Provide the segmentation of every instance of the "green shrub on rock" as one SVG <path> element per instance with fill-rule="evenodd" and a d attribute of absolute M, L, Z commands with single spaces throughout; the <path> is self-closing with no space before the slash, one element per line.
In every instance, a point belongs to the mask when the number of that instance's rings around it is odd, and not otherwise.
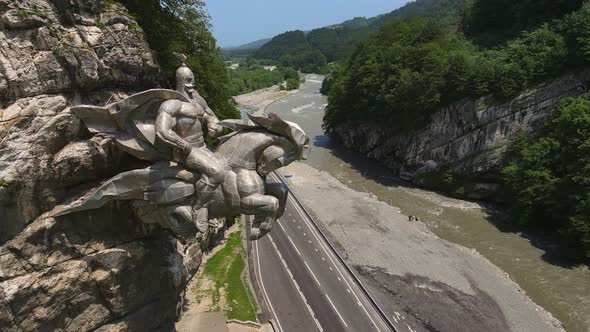
<path fill-rule="evenodd" d="M 565 245 L 579 258 L 590 258 L 590 96 L 564 99 L 548 121 L 545 130 L 536 138 L 530 139 L 523 135 L 512 143 L 510 149 L 513 159 L 512 163 L 502 170 L 505 180 L 513 199 L 512 214 L 519 225 L 547 229 L 558 232 Z"/>

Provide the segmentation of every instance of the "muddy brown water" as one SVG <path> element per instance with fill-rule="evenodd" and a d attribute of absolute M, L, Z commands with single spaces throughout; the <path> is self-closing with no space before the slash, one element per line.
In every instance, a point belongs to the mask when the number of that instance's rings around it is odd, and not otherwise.
<path fill-rule="evenodd" d="M 306 75 L 306 81 L 297 93 L 276 102 L 268 107 L 267 111 L 276 113 L 287 120 L 297 122 L 306 132 L 313 142 L 310 158 L 305 162 L 318 169 L 327 172 L 334 176 L 354 190 L 373 193 L 381 200 L 399 208 L 404 214 L 417 216 L 437 235 L 442 238 L 476 250 L 504 271 L 525 290 L 529 297 L 550 312 L 563 323 L 568 331 L 590 331 L 590 270 L 584 266 L 568 266 L 552 260 L 546 249 L 541 249 L 519 234 L 503 231 L 492 222 L 493 216 L 502 212 L 476 203 L 446 197 L 442 195 L 410 186 L 396 178 L 393 173 L 382 165 L 355 152 L 347 150 L 324 135 L 321 125 L 327 99 L 319 93 L 323 77 L 318 75 Z"/>

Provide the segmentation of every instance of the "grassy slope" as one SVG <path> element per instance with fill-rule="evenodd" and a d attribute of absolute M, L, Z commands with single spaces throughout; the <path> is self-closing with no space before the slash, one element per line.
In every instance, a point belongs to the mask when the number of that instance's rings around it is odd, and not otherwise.
<path fill-rule="evenodd" d="M 256 306 L 253 294 L 242 278 L 243 273 L 245 266 L 245 251 L 242 245 L 241 238 L 241 226 L 239 231 L 232 233 L 227 240 L 224 248 L 207 260 L 203 270 L 203 276 L 214 282 L 215 288 L 210 290 L 210 295 L 213 301 L 213 310 L 221 310 L 226 308 L 219 308 L 220 290 L 225 287 L 225 292 L 228 315 L 228 319 L 237 319 L 243 321 L 256 321 Z"/>

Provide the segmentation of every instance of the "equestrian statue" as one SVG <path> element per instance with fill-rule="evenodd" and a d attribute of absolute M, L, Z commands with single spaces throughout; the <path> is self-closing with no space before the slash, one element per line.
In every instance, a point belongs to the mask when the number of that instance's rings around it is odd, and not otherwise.
<path fill-rule="evenodd" d="M 273 112 L 267 115 L 248 115 L 248 119 L 240 119 L 220 121 L 195 89 L 193 72 L 185 65 L 186 57 L 181 56 L 183 63 L 176 73 L 176 90 L 158 89 L 147 90 L 103 107 L 84 105 L 71 108 L 72 112 L 79 117 L 91 132 L 112 137 L 121 149 L 137 158 L 152 162 L 152 166 L 122 173 L 107 181 L 78 203 L 59 212 L 56 216 L 99 208 L 112 201 L 124 200 L 131 201 L 136 216 L 144 223 L 161 225 L 181 237 L 190 238 L 206 233 L 212 220 L 220 218 L 233 218 L 242 214 L 254 216 L 250 234 L 252 240 L 257 240 L 270 231 L 275 221 L 284 212 L 288 191 L 284 185 L 266 182 L 267 174 L 296 160 L 306 159 L 309 152 L 309 138 L 297 124 L 283 120 Z M 222 133 L 225 127 L 232 130 L 230 134 L 219 138 L 220 143 L 215 151 L 205 144 L 205 129 L 209 136 L 215 137 Z"/>

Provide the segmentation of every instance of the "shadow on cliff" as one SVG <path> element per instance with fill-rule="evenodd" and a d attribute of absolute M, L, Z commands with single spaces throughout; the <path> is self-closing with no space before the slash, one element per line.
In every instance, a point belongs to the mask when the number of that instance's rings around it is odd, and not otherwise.
<path fill-rule="evenodd" d="M 329 150 L 332 155 L 351 165 L 356 170 L 365 178 L 376 182 L 382 185 L 400 187 L 417 188 L 409 182 L 402 180 L 397 176 L 393 174 L 392 170 L 386 167 L 384 164 L 369 158 L 359 152 L 347 149 L 341 143 L 326 135 L 319 135 L 314 138 L 314 146 Z"/>
<path fill-rule="evenodd" d="M 573 268 L 583 265 L 590 267 L 590 262 L 572 258 L 577 255 L 562 249 L 557 235 L 546 231 L 526 229 L 511 224 L 504 206 L 488 202 L 475 201 L 485 207 L 487 217 L 485 218 L 500 231 L 504 233 L 514 233 L 527 240 L 533 246 L 543 251 L 542 258 L 547 263 L 565 268 Z M 430 190 L 446 197 L 450 197 L 447 193 L 431 189 L 422 188 L 400 178 L 391 171 L 385 164 L 369 158 L 359 152 L 348 149 L 338 141 L 326 135 L 319 135 L 314 138 L 314 146 L 317 147 L 327 149 L 332 155 L 348 164 L 367 180 L 376 182 L 384 186 Z M 395 202 L 386 199 L 386 203 L 395 205 Z M 466 198 L 461 200 L 469 201 Z"/>

